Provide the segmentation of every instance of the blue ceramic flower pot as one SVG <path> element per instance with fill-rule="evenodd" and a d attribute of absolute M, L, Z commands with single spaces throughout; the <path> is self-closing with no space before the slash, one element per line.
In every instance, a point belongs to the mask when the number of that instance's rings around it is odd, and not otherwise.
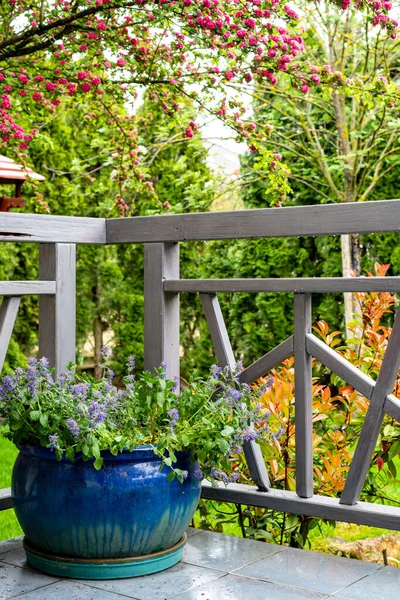
<path fill-rule="evenodd" d="M 143 447 L 114 456 L 104 453 L 104 466 L 97 472 L 91 462 L 85 462 L 79 458 L 72 463 L 65 459 L 58 463 L 52 451 L 45 448 L 21 447 L 13 470 L 12 493 L 16 515 L 25 534 L 27 543 L 40 551 L 60 556 L 86 558 L 121 558 L 147 555 L 170 548 L 180 541 L 196 509 L 199 500 L 201 483 L 192 475 L 199 465 L 192 461 L 189 454 L 183 453 L 178 457 L 177 467 L 188 471 L 188 478 L 182 484 L 175 478 L 171 483 L 167 479 L 170 470 L 165 467 L 160 471 L 161 461 L 150 448 Z"/>

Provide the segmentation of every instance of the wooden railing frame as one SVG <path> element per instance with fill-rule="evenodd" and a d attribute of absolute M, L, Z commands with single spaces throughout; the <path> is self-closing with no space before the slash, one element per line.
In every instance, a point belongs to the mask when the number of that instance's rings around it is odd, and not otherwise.
<path fill-rule="evenodd" d="M 240 503 L 300 514 L 396 529 L 400 529 L 400 508 L 366 503 L 358 501 L 384 415 L 400 420 L 400 400 L 391 394 L 394 378 L 400 367 L 400 316 L 397 316 L 378 380 L 374 381 L 311 333 L 311 294 L 317 292 L 354 292 L 381 291 L 400 292 L 400 277 L 352 278 L 233 279 L 183 280 L 179 279 L 179 242 L 185 241 L 388 232 L 400 232 L 400 200 L 229 212 L 112 219 L 97 219 L 19 214 L 0 214 L 0 241 L 40 242 L 40 281 L 0 282 L 0 295 L 4 296 L 0 311 L 0 368 L 3 363 L 22 294 L 38 294 L 40 298 L 39 321 L 39 353 L 48 357 L 59 374 L 75 356 L 75 244 L 145 243 L 145 367 L 150 369 L 166 362 L 168 377 L 179 378 L 179 294 L 185 292 L 199 293 L 219 365 L 233 368 L 235 361 L 227 330 L 218 301 L 217 292 L 290 292 L 294 294 L 295 334 L 239 373 L 243 382 L 252 383 L 293 354 L 295 358 L 296 492 L 271 489 L 266 466 L 257 443 L 246 444 L 244 450 L 255 487 L 237 484 L 213 488 L 205 481 L 202 497 L 220 501 Z M 341 500 L 313 494 L 311 366 L 313 357 L 337 374 L 371 401 Z M 9 490 L 0 490 L 0 509 L 11 508 L 12 500 Z"/>

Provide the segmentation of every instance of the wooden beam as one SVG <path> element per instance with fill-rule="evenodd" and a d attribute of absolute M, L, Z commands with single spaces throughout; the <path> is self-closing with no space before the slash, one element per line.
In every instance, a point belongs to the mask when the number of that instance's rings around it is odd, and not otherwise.
<path fill-rule="evenodd" d="M 344 488 L 339 503 L 352 505 L 357 502 L 368 472 L 383 420 L 386 401 L 386 397 L 391 393 L 400 368 L 400 309 L 397 313 L 377 380 L 371 398 L 367 413 L 353 458 Z"/>
<path fill-rule="evenodd" d="M 21 299 L 21 297 L 4 297 L 0 309 L 0 372 L 2 371 L 8 348 L 18 311 Z"/>
<path fill-rule="evenodd" d="M 254 362 L 240 373 L 239 378 L 241 382 L 250 384 L 254 382 L 265 375 L 272 369 L 281 363 L 287 358 L 293 354 L 294 348 L 293 336 L 290 337 L 273 349 Z"/>
<path fill-rule="evenodd" d="M 11 296 L 34 295 L 51 295 L 55 294 L 56 285 L 54 281 L 0 281 L 0 296 Z"/>
<path fill-rule="evenodd" d="M 374 390 L 376 383 L 373 379 L 358 369 L 347 360 L 322 341 L 317 338 L 312 334 L 307 334 L 307 351 L 325 366 L 338 375 L 366 398 L 370 399 Z M 394 395 L 390 394 L 385 398 L 384 411 L 390 416 L 400 422 L 400 402 Z"/>
<path fill-rule="evenodd" d="M 145 369 L 150 370 L 160 367 L 161 362 L 165 362 L 167 366 L 167 375 L 169 379 L 179 378 L 180 372 L 179 341 L 179 294 L 164 292 L 163 285 L 163 280 L 168 277 L 179 278 L 179 244 L 146 244 L 144 258 L 144 363 Z"/>
<path fill-rule="evenodd" d="M 0 489 L 0 511 L 12 508 L 13 504 L 11 492 L 11 488 L 2 488 L 4 489 Z"/>
<path fill-rule="evenodd" d="M 400 401 L 397 397 L 391 394 L 386 397 L 384 405 L 384 412 L 394 419 L 400 423 Z"/>
<path fill-rule="evenodd" d="M 228 366 L 233 371 L 236 363 L 223 316 L 220 307 L 216 294 L 200 294 L 201 302 L 208 326 L 217 359 L 218 365 L 222 367 Z"/>
<path fill-rule="evenodd" d="M 206 499 L 272 509 L 278 511 L 327 519 L 377 527 L 394 530 L 400 530 L 400 508 L 387 505 L 382 505 L 364 502 L 360 502 L 353 506 L 344 505 L 339 503 L 338 499 L 319 495 L 315 495 L 311 498 L 301 498 L 294 492 L 271 489 L 267 492 L 263 493 L 253 486 L 241 484 L 230 484 L 226 487 L 212 487 L 209 482 L 204 482 L 202 488 L 202 497 Z"/>
<path fill-rule="evenodd" d="M 306 293 L 330 293 L 388 291 L 392 293 L 400 292 L 400 277 L 361 277 L 347 278 L 337 277 L 335 278 L 267 278 L 227 279 L 192 279 L 166 280 L 164 284 L 165 291 L 176 292 L 188 292 L 209 293 L 226 292 L 224 293 L 243 292 L 251 293 L 270 292 L 276 293 L 283 292 Z"/>
<path fill-rule="evenodd" d="M 375 383 L 373 379 L 364 373 L 314 335 L 310 333 L 306 335 L 307 341 L 307 351 L 325 366 L 344 380 L 367 398 L 371 398 Z"/>
<path fill-rule="evenodd" d="M 30 242 L 103 244 L 106 243 L 106 223 L 105 219 L 97 218 L 73 217 L 46 215 L 13 213 L 0 213 L 0 241 L 7 241 Z"/>
<path fill-rule="evenodd" d="M 235 367 L 235 360 L 225 323 L 218 300 L 216 295 L 201 294 L 200 297 L 210 332 L 219 366 L 224 367 L 228 366 L 232 372 Z M 251 478 L 261 491 L 269 490 L 270 484 L 268 474 L 263 455 L 260 447 L 256 441 L 252 441 L 243 443 L 243 447 Z"/>
<path fill-rule="evenodd" d="M 190 240 L 206 240 L 303 236 L 334 235 L 350 233 L 400 232 L 400 199 L 383 201 L 344 203 L 268 209 L 201 213 L 191 213 L 179 215 L 140 217 L 107 220 L 107 243 L 176 242 Z"/>
<path fill-rule="evenodd" d="M 311 294 L 294 294 L 294 361 L 295 373 L 295 439 L 296 461 L 296 492 L 300 497 L 307 498 L 313 496 L 313 450 L 312 437 L 313 433 L 312 410 L 312 356 L 307 352 L 306 343 L 306 335 L 311 332 Z"/>
<path fill-rule="evenodd" d="M 53 279 L 56 287 L 54 296 L 39 296 L 39 355 L 48 358 L 51 366 L 55 367 L 57 375 L 63 372 L 68 364 L 75 361 L 76 323 L 76 246 L 72 244 L 40 244 L 40 258 L 39 275 L 42 280 Z"/>

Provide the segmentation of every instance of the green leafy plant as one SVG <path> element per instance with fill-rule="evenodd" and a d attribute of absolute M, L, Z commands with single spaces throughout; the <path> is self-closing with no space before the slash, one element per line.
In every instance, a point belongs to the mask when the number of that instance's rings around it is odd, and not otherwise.
<path fill-rule="evenodd" d="M 0 390 L 0 417 L 4 418 L 0 431 L 16 444 L 42 446 L 54 451 L 57 460 L 66 459 L 72 461 L 81 457 L 85 460 L 92 460 L 95 468 L 100 469 L 103 463 L 102 452 L 109 452 L 113 455 L 142 446 L 150 446 L 162 459 L 162 465 L 170 468 L 170 480 L 177 476 L 182 482 L 188 473 L 174 467 L 177 452 L 188 451 L 201 463 L 195 477 L 228 483 L 239 479 L 237 464 L 230 457 L 242 452 L 241 444 L 257 439 L 268 439 L 267 414 L 258 400 L 265 388 L 255 390 L 245 384 L 241 384 L 230 370 L 214 366 L 208 379 L 193 379 L 177 394 L 177 383 L 166 378 L 166 365 L 162 364 L 155 372 L 146 371 L 134 377 L 135 362 L 132 356 L 128 362 L 124 390 L 112 384 L 113 373 L 106 365 L 110 351 L 107 347 L 103 351 L 103 378 L 98 381 L 89 376 L 77 374 L 73 365 L 56 379 L 46 359 L 31 359 L 27 369 L 17 368 L 15 373 L 2 378 Z"/>

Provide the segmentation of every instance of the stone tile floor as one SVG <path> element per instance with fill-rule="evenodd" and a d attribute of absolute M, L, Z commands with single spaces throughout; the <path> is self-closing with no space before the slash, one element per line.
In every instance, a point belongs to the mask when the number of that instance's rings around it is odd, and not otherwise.
<path fill-rule="evenodd" d="M 183 561 L 169 570 L 150 576 L 129 579 L 94 581 L 62 580 L 42 574 L 27 567 L 21 538 L 0 543 L 0 600 L 15 598 L 19 600 L 164 600 L 168 599 L 187 600 L 321 600 L 329 598 L 339 600 L 400 600 L 400 569 L 312 552 L 294 549 L 197 530 L 190 530 Z"/>

